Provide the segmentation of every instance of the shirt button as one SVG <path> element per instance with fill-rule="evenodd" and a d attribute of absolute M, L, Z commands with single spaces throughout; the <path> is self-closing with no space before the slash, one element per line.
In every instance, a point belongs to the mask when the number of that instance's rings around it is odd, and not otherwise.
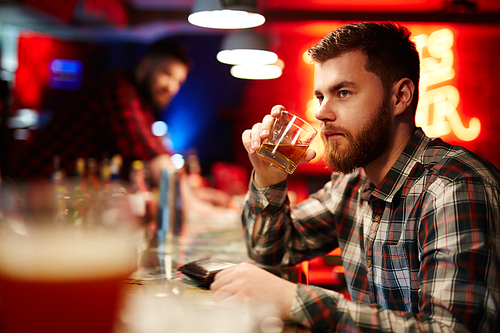
<path fill-rule="evenodd" d="M 379 215 L 375 215 L 374 220 L 375 222 L 379 222 L 380 220 L 380 216 Z"/>
<path fill-rule="evenodd" d="M 369 258 L 366 263 L 369 268 L 371 267 L 371 261 Z"/>
<path fill-rule="evenodd" d="M 258 205 L 259 208 L 263 208 L 265 206 L 263 204 L 259 202 Z"/>

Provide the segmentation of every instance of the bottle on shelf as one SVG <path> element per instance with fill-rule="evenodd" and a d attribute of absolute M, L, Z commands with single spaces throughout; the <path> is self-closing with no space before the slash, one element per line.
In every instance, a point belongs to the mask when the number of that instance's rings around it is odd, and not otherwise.
<path fill-rule="evenodd" d="M 110 167 L 110 178 L 112 182 L 119 182 L 120 180 L 120 175 L 121 169 L 123 162 L 122 156 L 118 154 L 117 154 L 112 157 Z"/>

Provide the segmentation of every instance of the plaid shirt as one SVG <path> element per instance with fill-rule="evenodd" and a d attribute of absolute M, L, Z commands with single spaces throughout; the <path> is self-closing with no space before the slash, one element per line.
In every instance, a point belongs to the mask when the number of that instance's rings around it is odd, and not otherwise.
<path fill-rule="evenodd" d="M 74 174 L 76 158 L 94 158 L 99 162 L 104 158 L 110 158 L 115 154 L 122 155 L 124 162 L 122 172 L 122 177 L 128 177 L 128 168 L 133 160 L 148 160 L 160 154 L 168 153 L 160 138 L 153 135 L 151 127 L 155 120 L 152 109 L 142 101 L 133 82 L 132 73 L 117 72 L 104 74 L 87 82 L 81 90 L 71 93 L 67 101 L 58 106 L 51 121 L 42 130 L 37 133 L 29 144 L 18 162 L 18 166 L 13 169 L 13 175 L 22 178 L 34 177 L 39 178 L 49 178 L 54 170 L 54 156 L 59 155 L 61 167 L 70 175 Z"/>
<path fill-rule="evenodd" d="M 383 180 L 376 188 L 360 169 L 348 176 L 334 173 L 330 182 L 304 202 L 291 209 L 286 194 L 286 181 L 271 187 L 259 190 L 252 183 L 243 212 L 243 223 L 246 231 L 250 257 L 261 263 L 271 265 L 290 265 L 325 254 L 339 245 L 352 302 L 345 299 L 341 294 L 314 286 L 298 285 L 290 318 L 317 332 L 421 332 L 439 332 L 443 331 L 464 332 L 498 332 L 500 301 L 500 171 L 491 164 L 463 148 L 446 144 L 439 139 L 431 140 L 418 128 L 404 151 Z M 262 215 L 262 227 L 252 241 L 253 224 L 257 215 Z"/>

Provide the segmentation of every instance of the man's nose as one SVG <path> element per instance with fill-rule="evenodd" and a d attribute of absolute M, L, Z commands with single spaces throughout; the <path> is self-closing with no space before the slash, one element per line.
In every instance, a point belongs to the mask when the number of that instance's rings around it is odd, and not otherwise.
<path fill-rule="evenodd" d="M 327 121 L 333 121 L 336 119 L 336 115 L 333 108 L 330 104 L 329 102 L 323 101 L 315 113 L 315 117 L 316 117 L 318 121 L 326 122 Z"/>

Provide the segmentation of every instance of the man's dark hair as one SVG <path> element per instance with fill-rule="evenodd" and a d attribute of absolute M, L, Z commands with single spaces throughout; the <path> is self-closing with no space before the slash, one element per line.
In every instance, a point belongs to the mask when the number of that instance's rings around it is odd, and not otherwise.
<path fill-rule="evenodd" d="M 183 45 L 179 42 L 175 41 L 171 39 L 161 39 L 149 45 L 146 49 L 144 56 L 146 57 L 150 57 L 154 59 L 158 59 L 171 58 L 178 60 L 189 67 L 191 67 L 191 60 L 186 50 Z"/>
<path fill-rule="evenodd" d="M 366 57 L 365 69 L 381 78 L 386 94 L 394 83 L 406 77 L 413 81 L 415 88 L 412 105 L 416 111 L 419 92 L 418 88 L 420 72 L 420 62 L 418 53 L 414 42 L 410 40 L 411 33 L 407 28 L 401 25 L 386 22 L 382 23 L 363 22 L 363 23 L 344 25 L 331 32 L 320 40 L 317 44 L 309 48 L 308 53 L 314 61 L 321 63 L 348 52 L 361 51 Z"/>

